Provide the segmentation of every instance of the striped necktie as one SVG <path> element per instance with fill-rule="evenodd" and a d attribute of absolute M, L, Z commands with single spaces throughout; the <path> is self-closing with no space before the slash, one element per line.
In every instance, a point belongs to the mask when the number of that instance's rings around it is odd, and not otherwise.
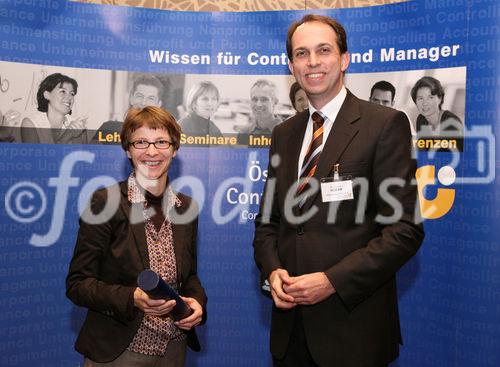
<path fill-rule="evenodd" d="M 315 173 L 320 156 L 322 148 L 323 134 L 323 129 L 324 119 L 318 112 L 314 112 L 311 117 L 313 121 L 313 132 L 312 139 L 309 146 L 303 162 L 300 177 L 302 181 L 300 185 L 297 190 L 297 195 L 304 191 L 308 187 L 310 179 Z"/>

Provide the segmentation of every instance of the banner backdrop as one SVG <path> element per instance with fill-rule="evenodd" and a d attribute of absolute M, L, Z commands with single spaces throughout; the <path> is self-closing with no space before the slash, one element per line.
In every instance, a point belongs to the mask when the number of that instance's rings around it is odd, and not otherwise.
<path fill-rule="evenodd" d="M 128 106 L 153 97 L 182 121 L 189 114 L 189 91 L 202 81 L 216 86 L 221 104 L 212 118 L 221 134 L 186 134 L 170 172 L 174 187 L 196 198 L 201 208 L 198 249 L 199 273 L 208 295 L 208 323 L 198 329 L 203 351 L 189 354 L 187 366 L 270 366 L 268 342 L 271 301 L 261 294 L 252 252 L 253 224 L 267 172 L 269 132 L 251 130 L 261 108 L 272 110 L 276 124 L 295 113 L 288 96 L 293 79 L 289 74 L 285 49 L 286 27 L 301 17 L 305 12 L 211 13 L 174 12 L 58 1 L 2 0 L 0 11 L 0 190 L 1 194 L 0 231 L 0 366 L 79 366 L 83 359 L 72 348 L 86 311 L 73 305 L 65 298 L 65 278 L 78 230 L 78 217 L 93 190 L 126 178 L 131 170 L 116 135 Z M 498 161 L 494 138 L 500 123 L 499 112 L 500 7 L 497 1 L 443 1 L 427 0 L 364 8 L 316 11 L 339 19 L 347 30 L 351 59 L 346 86 L 361 99 L 369 99 L 372 84 L 383 79 L 396 86 L 394 106 L 410 116 L 416 157 L 419 164 L 418 181 L 427 237 L 420 251 L 398 274 L 400 310 L 404 343 L 399 360 L 392 366 L 500 366 L 500 250 L 497 231 L 500 214 L 500 193 L 495 175 Z M 461 124 L 463 132 L 449 136 L 424 135 L 418 127 L 425 111 L 411 95 L 412 87 L 424 76 L 438 80 L 446 93 L 441 108 L 452 113 Z M 57 72 L 77 80 L 78 88 L 64 127 L 54 128 L 44 113 L 37 111 L 37 94 L 41 81 Z M 251 91 L 259 82 L 274 91 L 262 108 Z M 153 77 L 156 84 L 153 93 L 139 89 L 135 82 Z"/>

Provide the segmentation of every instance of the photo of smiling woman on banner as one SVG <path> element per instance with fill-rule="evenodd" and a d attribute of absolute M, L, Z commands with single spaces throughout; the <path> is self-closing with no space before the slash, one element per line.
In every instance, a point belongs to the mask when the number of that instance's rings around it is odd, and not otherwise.
<path fill-rule="evenodd" d="M 220 103 L 220 95 L 216 86 L 211 81 L 203 81 L 192 86 L 187 95 L 186 100 L 186 107 L 188 115 L 180 120 L 179 123 L 182 129 L 182 132 L 188 135 L 208 135 L 217 137 L 221 137 L 222 135 L 221 131 L 211 119 L 212 119 L 218 108 Z"/>
<path fill-rule="evenodd" d="M 413 101 L 417 107 L 419 114 L 416 121 L 416 129 L 418 134 L 422 136 L 463 137 L 463 126 L 462 122 L 457 115 L 450 111 L 442 109 L 445 93 L 444 89 L 439 80 L 430 76 L 424 76 L 416 82 L 411 91 L 411 96 Z"/>
<path fill-rule="evenodd" d="M 60 73 L 55 73 L 48 76 L 40 83 L 36 97 L 37 98 L 38 112 L 31 116 L 24 118 L 21 125 L 21 138 L 24 143 L 69 144 L 84 144 L 88 142 L 86 131 L 88 117 L 82 117 L 74 118 L 70 120 L 67 116 L 72 114 L 75 96 L 77 94 L 78 84 L 76 80 Z"/>
<path fill-rule="evenodd" d="M 170 113 L 156 106 L 133 108 L 127 113 L 121 135 L 121 143 L 134 169 L 128 179 L 116 185 L 94 192 L 88 209 L 82 214 L 77 240 L 66 283 L 68 296 L 75 304 L 89 309 L 75 346 L 76 350 L 85 356 L 85 366 L 146 366 L 177 367 L 184 366 L 186 345 L 197 351 L 201 348 L 193 328 L 206 320 L 206 295 L 197 274 L 197 239 L 198 207 L 190 197 L 172 190 L 168 174 L 169 168 L 180 146 L 180 127 Z M 175 300 L 151 298 L 137 286 L 137 277 L 145 269 L 152 269 L 179 294 L 192 311 L 192 315 L 175 322 L 169 315 L 175 306 Z M 106 216 L 105 220 L 100 220 L 99 216 Z"/>

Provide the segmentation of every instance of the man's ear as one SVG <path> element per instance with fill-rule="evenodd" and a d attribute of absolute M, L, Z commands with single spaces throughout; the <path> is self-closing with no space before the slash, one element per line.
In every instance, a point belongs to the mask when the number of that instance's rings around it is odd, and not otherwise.
<path fill-rule="evenodd" d="M 346 71 L 349 65 L 350 61 L 350 57 L 349 52 L 344 52 L 346 53 L 341 54 L 341 71 L 344 72 Z"/>
<path fill-rule="evenodd" d="M 49 100 L 50 93 L 48 92 L 50 91 L 44 91 L 43 95 L 46 100 Z"/>
<path fill-rule="evenodd" d="M 127 157 L 130 159 L 131 159 L 131 155 L 128 149 L 126 152 Z"/>
<path fill-rule="evenodd" d="M 293 63 L 290 59 L 288 62 L 288 67 L 290 71 L 292 74 L 293 76 L 294 74 Z"/>

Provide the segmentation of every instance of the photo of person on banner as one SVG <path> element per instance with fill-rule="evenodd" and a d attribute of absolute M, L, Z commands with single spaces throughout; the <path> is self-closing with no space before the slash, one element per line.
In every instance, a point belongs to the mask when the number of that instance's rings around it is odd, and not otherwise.
<path fill-rule="evenodd" d="M 463 137 L 463 124 L 459 117 L 450 111 L 442 109 L 445 93 L 444 89 L 439 80 L 430 76 L 424 76 L 415 83 L 410 93 L 413 101 L 417 107 L 419 114 L 416 120 L 416 128 L 418 136 L 431 136 L 458 137 Z"/>
<path fill-rule="evenodd" d="M 296 81 L 291 86 L 290 88 L 289 97 L 293 107 L 297 112 L 298 113 L 303 111 L 308 108 L 308 101 L 307 96 L 305 92 Z"/>
<path fill-rule="evenodd" d="M 186 110 L 188 115 L 178 121 L 183 133 L 189 135 L 208 135 L 218 137 L 222 137 L 222 133 L 215 123 L 211 120 L 217 111 L 220 103 L 220 96 L 218 88 L 211 81 L 203 81 L 193 85 L 186 96 Z"/>
<path fill-rule="evenodd" d="M 0 142 L 15 142 L 15 133 L 14 129 L 20 125 L 21 121 L 21 116 L 19 112 L 13 109 L 11 109 L 2 114 L 0 109 Z"/>
<path fill-rule="evenodd" d="M 391 107 L 395 108 L 395 100 L 396 90 L 395 86 L 391 83 L 385 80 L 381 80 L 374 83 L 370 91 L 369 101 L 384 106 Z M 412 123 L 409 123 L 412 136 L 416 135 L 415 129 Z M 399 108 L 396 109 L 400 110 L 406 113 Z"/>
<path fill-rule="evenodd" d="M 162 107 L 162 97 L 164 94 L 164 85 L 158 78 L 152 75 L 144 74 L 140 74 L 135 77 L 128 95 L 129 108 L 142 108 L 150 106 Z M 97 130 L 92 140 L 93 143 L 105 144 L 107 143 L 116 144 L 120 143 L 119 138 L 122 129 L 123 123 L 122 121 L 111 120 L 103 123 Z"/>
<path fill-rule="evenodd" d="M 70 119 L 68 116 L 72 114 L 72 110 L 77 92 L 78 88 L 78 84 L 76 80 L 70 77 L 60 73 L 55 73 L 47 76 L 40 84 L 36 95 L 38 112 L 23 118 L 21 125 L 21 138 L 23 143 L 62 144 L 86 144 L 88 140 L 86 132 L 87 121 L 88 117 L 84 116 Z"/>
<path fill-rule="evenodd" d="M 180 127 L 170 113 L 156 106 L 149 106 L 141 109 L 133 108 L 128 111 L 123 125 L 121 144 L 134 169 L 128 179 L 108 188 L 97 190 L 92 196 L 89 206 L 81 217 L 77 240 L 66 280 L 66 296 L 77 305 L 89 309 L 75 345 L 76 350 L 85 356 L 84 366 L 152 366 L 179 367 L 184 366 L 186 346 L 198 351 L 200 347 L 194 327 L 205 322 L 207 297 L 197 274 L 197 243 L 198 209 L 196 203 L 189 197 L 172 189 L 168 175 L 170 166 L 180 146 Z M 175 322 L 169 315 L 175 305 L 175 300 L 151 298 L 137 286 L 138 275 L 145 269 L 152 269 L 179 294 L 192 311 L 191 315 Z M 105 213 L 106 219 L 98 218 Z"/>
<path fill-rule="evenodd" d="M 369 99 L 370 102 L 382 105 L 389 107 L 394 107 L 394 100 L 396 92 L 394 85 L 387 81 L 383 80 L 379 81 L 372 86 Z"/>
<path fill-rule="evenodd" d="M 258 79 L 252 86 L 250 90 L 250 106 L 252 115 L 249 124 L 238 128 L 238 130 L 241 134 L 252 135 L 270 135 L 273 128 L 282 121 L 275 113 L 275 109 L 278 102 L 276 86 L 273 82 L 265 79 Z"/>
<path fill-rule="evenodd" d="M 413 182 L 417 164 L 412 158 L 411 135 L 407 116 L 402 112 L 359 99 L 346 89 L 343 79 L 350 63 L 345 28 L 335 20 L 323 15 L 309 14 L 289 26 L 286 43 L 290 70 L 307 95 L 311 107 L 274 127 L 269 154 L 268 176 L 259 213 L 255 221 L 254 257 L 261 274 L 261 285 L 268 281 L 273 302 L 270 336 L 270 349 L 275 366 L 303 366 L 381 367 L 387 365 L 398 357 L 401 337 L 396 286 L 396 272 L 417 252 L 424 238 L 423 226 L 416 220 L 417 190 Z"/>

